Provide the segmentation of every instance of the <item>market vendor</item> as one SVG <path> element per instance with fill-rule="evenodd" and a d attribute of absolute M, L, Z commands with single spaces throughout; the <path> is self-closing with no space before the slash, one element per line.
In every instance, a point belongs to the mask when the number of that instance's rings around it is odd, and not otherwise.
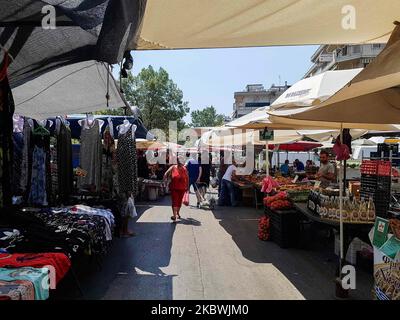
<path fill-rule="evenodd" d="M 237 206 L 237 201 L 235 187 L 232 181 L 236 179 L 236 175 L 237 167 L 235 161 L 232 161 L 234 162 L 230 165 L 229 165 L 222 179 L 221 186 L 221 191 L 219 196 L 218 205 L 221 206 L 229 205 L 232 206 Z"/>
<path fill-rule="evenodd" d="M 325 188 L 329 186 L 332 183 L 337 183 L 335 171 L 336 172 L 335 168 L 333 164 L 329 162 L 329 154 L 326 150 L 322 150 L 320 153 L 320 167 L 318 172 L 316 175 L 316 179 L 320 181 L 321 181 L 321 187 Z"/>

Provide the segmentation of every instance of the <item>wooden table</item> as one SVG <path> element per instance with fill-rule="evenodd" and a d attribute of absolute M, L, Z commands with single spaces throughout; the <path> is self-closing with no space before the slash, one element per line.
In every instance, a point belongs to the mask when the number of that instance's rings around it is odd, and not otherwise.
<path fill-rule="evenodd" d="M 257 184 L 245 181 L 232 181 L 235 187 L 236 187 L 241 190 L 251 190 L 253 194 L 254 198 L 254 204 L 257 210 L 261 205 L 262 207 L 263 203 L 258 201 L 258 192 L 261 192 L 261 186 L 260 186 Z"/>

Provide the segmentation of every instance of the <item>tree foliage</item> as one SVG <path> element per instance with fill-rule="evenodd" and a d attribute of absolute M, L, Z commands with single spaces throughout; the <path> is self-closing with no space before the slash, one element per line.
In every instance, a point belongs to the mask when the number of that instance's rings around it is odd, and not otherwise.
<path fill-rule="evenodd" d="M 219 126 L 223 124 L 224 122 L 224 116 L 220 114 L 217 114 L 216 110 L 213 105 L 200 110 L 196 110 L 191 112 L 191 117 L 192 121 L 191 126 L 196 127 L 210 127 Z"/>
<path fill-rule="evenodd" d="M 123 80 L 123 89 L 127 100 L 133 105 L 137 106 L 140 110 L 142 119 L 145 125 L 149 129 L 161 129 L 167 131 L 169 126 L 169 121 L 178 121 L 178 129 L 182 129 L 185 124 L 183 119 L 190 110 L 188 106 L 188 102 L 183 101 L 183 93 L 169 76 L 168 72 L 161 67 L 157 72 L 151 65 L 147 68 L 142 69 L 140 73 L 136 76 L 129 73 L 128 78 Z"/>

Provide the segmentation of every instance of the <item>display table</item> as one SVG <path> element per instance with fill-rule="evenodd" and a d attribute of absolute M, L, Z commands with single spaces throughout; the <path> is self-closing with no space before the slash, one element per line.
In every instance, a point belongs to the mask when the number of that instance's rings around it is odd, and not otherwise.
<path fill-rule="evenodd" d="M 261 192 L 261 187 L 259 184 L 253 183 L 246 181 L 232 181 L 235 187 L 242 191 L 243 192 L 243 196 L 246 197 L 246 194 L 254 199 L 254 205 L 258 210 L 259 206 L 264 205 L 259 200 L 259 196 Z"/>
<path fill-rule="evenodd" d="M 147 196 L 148 200 L 153 201 L 157 200 L 161 194 L 162 194 L 165 187 L 165 183 L 161 180 L 157 180 L 143 179 L 141 182 L 143 193 L 148 195 Z"/>
<path fill-rule="evenodd" d="M 344 221 L 343 224 L 343 256 L 345 257 L 347 253 L 349 247 L 354 238 L 358 238 L 364 242 L 369 243 L 369 239 L 368 234 L 373 226 L 375 222 L 360 222 L 360 223 Z M 297 211 L 311 221 L 320 224 L 331 227 L 339 231 L 340 229 L 340 222 L 336 220 L 322 218 L 311 212 L 307 207 L 307 203 L 295 203 L 294 206 L 297 210 Z"/>

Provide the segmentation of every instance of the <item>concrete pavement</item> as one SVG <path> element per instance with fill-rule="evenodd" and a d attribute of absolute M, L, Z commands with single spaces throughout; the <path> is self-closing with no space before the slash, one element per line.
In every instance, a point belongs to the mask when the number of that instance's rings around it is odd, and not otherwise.
<path fill-rule="evenodd" d="M 282 249 L 273 242 L 263 242 L 257 239 L 258 218 L 264 213 L 251 208 L 218 208 L 212 212 L 184 206 L 181 215 L 183 220 L 176 224 L 171 223 L 170 216 L 169 197 L 151 205 L 137 205 L 139 216 L 133 227 L 138 236 L 133 238 L 115 239 L 111 252 L 104 260 L 102 270 L 90 274 L 81 280 L 86 299 L 209 299 L 213 300 L 228 299 L 334 299 L 333 277 L 335 268 L 333 244 L 318 242 L 310 249 L 305 250 L 293 249 Z M 357 288 L 350 296 L 355 299 L 369 299 L 373 276 L 364 272 L 357 272 Z"/>

